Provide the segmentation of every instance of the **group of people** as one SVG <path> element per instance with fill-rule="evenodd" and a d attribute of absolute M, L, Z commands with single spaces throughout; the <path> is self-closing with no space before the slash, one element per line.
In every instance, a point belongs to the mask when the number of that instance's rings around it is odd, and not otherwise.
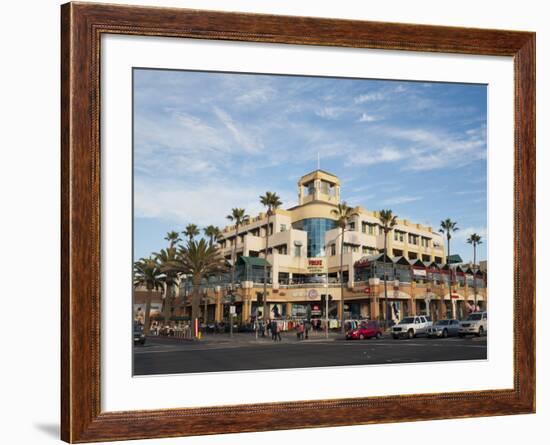
<path fill-rule="evenodd" d="M 297 338 L 300 342 L 300 340 L 308 339 L 309 337 L 309 332 L 312 327 L 311 322 L 310 324 L 307 320 L 306 322 L 300 322 L 296 327 L 296 332 Z"/>

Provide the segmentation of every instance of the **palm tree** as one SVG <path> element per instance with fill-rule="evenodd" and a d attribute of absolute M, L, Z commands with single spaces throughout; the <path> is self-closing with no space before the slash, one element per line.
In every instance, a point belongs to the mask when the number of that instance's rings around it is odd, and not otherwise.
<path fill-rule="evenodd" d="M 169 242 L 169 247 L 172 248 L 178 243 L 182 241 L 177 231 L 169 231 L 164 239 L 165 240 Z"/>
<path fill-rule="evenodd" d="M 267 208 L 267 221 L 265 243 L 265 252 L 264 256 L 265 260 L 264 264 L 263 291 L 263 314 L 264 322 L 267 318 L 267 260 L 269 240 L 270 225 L 270 221 L 271 217 L 276 209 L 282 205 L 282 203 L 279 196 L 275 193 L 267 191 L 264 196 L 260 196 L 260 201 L 263 206 Z"/>
<path fill-rule="evenodd" d="M 221 236 L 221 232 L 219 228 L 217 226 L 209 225 L 203 229 L 204 235 L 209 238 L 209 244 L 211 247 L 214 243 L 214 242 L 219 240 Z"/>
<path fill-rule="evenodd" d="M 342 333 L 345 333 L 345 328 L 344 324 L 345 320 L 344 313 L 344 290 L 343 267 L 344 241 L 344 233 L 348 225 L 353 217 L 359 214 L 352 208 L 347 205 L 345 201 L 337 205 L 337 209 L 332 209 L 331 213 L 335 215 L 336 219 L 336 224 L 340 229 L 341 242 L 340 251 L 340 277 L 341 297 L 339 303 L 339 311 L 341 315 L 341 327 Z"/>
<path fill-rule="evenodd" d="M 198 236 L 200 233 L 200 231 L 196 224 L 188 224 L 185 229 L 182 233 L 187 237 L 189 241 L 193 241 L 195 236 Z"/>
<path fill-rule="evenodd" d="M 439 233 L 446 234 L 447 240 L 447 265 L 449 269 L 449 278 L 448 282 L 449 286 L 449 296 L 451 307 L 452 312 L 453 307 L 452 296 L 452 285 L 451 281 L 452 275 L 450 265 L 450 241 L 453 233 L 460 229 L 457 226 L 457 222 L 452 221 L 449 217 L 446 219 L 441 221 L 440 226 Z M 442 300 L 442 305 L 444 305 L 446 301 Z M 452 313 L 451 316 L 455 316 Z"/>
<path fill-rule="evenodd" d="M 144 334 L 148 336 L 150 328 L 150 319 L 151 303 L 153 290 L 158 290 L 163 287 L 163 277 L 158 264 L 152 257 L 147 258 L 142 258 L 134 263 L 134 269 L 133 280 L 134 288 L 141 286 L 146 287 L 147 293 L 145 307 Z"/>
<path fill-rule="evenodd" d="M 192 312 L 191 316 L 194 321 L 199 319 L 201 294 L 200 293 L 200 286 L 204 278 L 214 274 L 225 272 L 226 268 L 225 260 L 218 246 L 214 245 L 209 245 L 207 241 L 200 239 L 199 241 L 189 240 L 186 246 L 180 247 L 175 264 L 174 269 L 179 273 L 187 274 L 191 276 L 193 286 L 191 307 Z"/>
<path fill-rule="evenodd" d="M 179 274 L 176 267 L 177 253 L 176 247 L 170 247 L 163 249 L 159 253 L 154 253 L 155 259 L 159 266 L 160 270 L 164 276 L 165 292 L 164 305 L 163 309 L 164 317 L 164 322 L 167 323 L 171 315 L 173 304 L 175 297 L 175 287 L 178 282 Z"/>
<path fill-rule="evenodd" d="M 388 304 L 387 283 L 387 266 L 386 261 L 388 256 L 387 251 L 387 241 L 388 235 L 393 229 L 397 224 L 397 215 L 393 215 L 392 209 L 387 209 L 385 210 L 380 210 L 378 218 L 379 218 L 384 234 L 384 301 L 384 326 L 387 327 L 388 322 L 389 308 Z"/>
<path fill-rule="evenodd" d="M 473 258 L 474 284 L 474 312 L 477 307 L 477 293 L 476 272 L 477 274 L 476 265 L 476 249 L 479 244 L 482 244 L 482 237 L 476 233 L 472 233 L 466 241 L 468 243 L 473 245 L 474 254 Z"/>
<path fill-rule="evenodd" d="M 235 223 L 235 239 L 233 245 L 231 265 L 231 289 L 233 292 L 235 277 L 236 255 L 236 251 L 238 234 L 239 226 L 244 223 L 248 221 L 249 217 L 250 216 L 245 213 L 245 209 L 241 208 L 233 208 L 232 211 L 226 218 L 231 221 Z"/>

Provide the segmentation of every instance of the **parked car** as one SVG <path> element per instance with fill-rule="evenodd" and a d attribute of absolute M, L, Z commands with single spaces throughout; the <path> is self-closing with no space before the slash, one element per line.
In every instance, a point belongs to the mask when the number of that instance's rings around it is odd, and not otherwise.
<path fill-rule="evenodd" d="M 487 312 L 483 311 L 484 312 L 475 312 L 470 314 L 465 320 L 461 321 L 458 334 L 461 337 L 470 334 L 481 336 L 487 333 Z"/>
<path fill-rule="evenodd" d="M 347 340 L 359 339 L 361 340 L 371 338 L 381 339 L 383 332 L 377 322 L 371 321 L 372 322 L 362 323 L 355 329 L 347 331 L 346 336 Z"/>
<path fill-rule="evenodd" d="M 449 336 L 454 336 L 458 335 L 460 323 L 457 319 L 444 319 L 443 320 L 439 320 L 427 329 L 427 335 L 431 338 L 436 337 L 440 337 L 445 338 Z"/>
<path fill-rule="evenodd" d="M 144 345 L 146 340 L 142 326 L 137 324 L 134 324 L 133 331 L 133 337 L 134 345 L 137 344 Z"/>
<path fill-rule="evenodd" d="M 419 335 L 424 335 L 427 333 L 427 329 L 432 326 L 432 321 L 428 320 L 427 316 L 414 316 L 403 318 L 399 323 L 393 326 L 391 330 L 392 336 L 395 340 L 401 337 L 405 337 L 411 339 Z"/>

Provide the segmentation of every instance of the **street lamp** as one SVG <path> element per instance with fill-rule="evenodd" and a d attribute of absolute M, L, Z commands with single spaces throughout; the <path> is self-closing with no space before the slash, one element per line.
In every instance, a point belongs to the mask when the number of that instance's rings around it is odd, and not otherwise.
<path fill-rule="evenodd" d="M 341 313 L 342 319 L 342 324 L 341 329 L 344 330 L 344 322 L 345 324 L 344 315 L 344 302 L 343 279 L 343 266 L 340 271 L 341 296 L 342 314 Z M 335 244 L 339 237 L 343 235 L 346 231 L 347 232 L 353 231 L 350 229 L 344 229 L 343 231 L 339 231 L 338 235 L 331 241 L 325 244 L 324 248 L 325 250 L 325 257 L 328 257 L 327 252 L 327 247 L 333 244 Z M 326 278 L 327 278 L 325 287 L 327 290 L 326 298 L 327 300 L 326 304 L 327 312 L 326 316 L 327 322 L 326 335 L 328 338 L 328 258 L 327 261 L 327 265 Z M 342 257 L 340 260 L 342 265 L 343 260 Z M 350 270 L 348 267 L 348 274 Z M 342 243 L 345 241 L 342 239 Z"/>

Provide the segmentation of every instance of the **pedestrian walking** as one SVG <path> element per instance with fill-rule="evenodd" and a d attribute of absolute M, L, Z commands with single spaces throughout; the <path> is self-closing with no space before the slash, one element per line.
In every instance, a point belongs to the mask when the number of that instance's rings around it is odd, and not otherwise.
<path fill-rule="evenodd" d="M 311 325 L 309 321 L 306 321 L 305 324 L 304 328 L 305 330 L 305 339 L 308 339 L 309 337 L 309 331 L 311 327 Z"/>

